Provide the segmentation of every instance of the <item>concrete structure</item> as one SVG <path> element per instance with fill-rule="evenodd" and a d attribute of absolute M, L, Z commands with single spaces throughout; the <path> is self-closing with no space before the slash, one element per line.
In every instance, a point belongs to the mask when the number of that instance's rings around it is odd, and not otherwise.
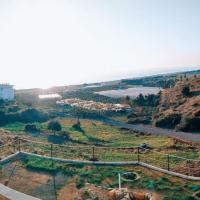
<path fill-rule="evenodd" d="M 156 171 L 181 178 L 188 180 L 196 181 L 200 181 L 200 177 L 198 177 L 190 176 L 175 172 L 171 171 L 161 168 L 150 165 L 143 162 L 138 161 L 112 162 L 90 161 L 82 160 L 75 160 L 65 159 L 54 157 L 53 157 L 31 153 L 20 151 L 5 158 L 1 160 L 0 161 L 0 165 L 6 164 L 6 163 L 15 161 L 16 160 L 32 156 L 32 157 L 41 158 L 52 161 L 56 161 L 64 163 L 82 164 L 91 165 L 110 166 L 140 166 Z M 0 195 L 1 195 L 11 200 L 42 200 L 17 191 L 10 188 L 2 184 L 0 184 Z"/>
<path fill-rule="evenodd" d="M 0 184 L 0 194 L 4 197 L 9 199 L 10 200 L 41 200 L 39 199 L 25 194 L 12 189 L 2 184 Z"/>
<path fill-rule="evenodd" d="M 15 190 L 8 187 L 2 184 L 0 184 L 0 195 L 2 195 L 4 197 L 9 199 L 10 200 L 39 200 L 41 199 L 37 198 L 31 196 Z M 7 163 L 16 161 L 20 159 L 20 155 L 19 152 L 15 152 L 17 153 L 10 155 L 7 157 L 1 160 L 0 161 L 0 165 L 3 165 Z"/>
<path fill-rule="evenodd" d="M 13 85 L 7 84 L 0 84 L 0 99 L 7 100 L 11 101 L 14 100 L 14 90 Z"/>
<path fill-rule="evenodd" d="M 17 156 L 19 156 L 22 158 L 29 157 L 27 156 L 32 156 L 38 158 L 43 158 L 48 160 L 60 162 L 65 163 L 83 164 L 90 165 L 109 166 L 140 166 L 156 171 L 181 178 L 188 180 L 196 181 L 200 181 L 200 177 L 196 177 L 182 174 L 158 167 L 142 162 L 138 161 L 131 161 L 113 162 L 93 161 L 79 160 L 75 160 L 65 159 L 61 158 L 53 157 L 42 155 L 21 151 L 20 153 L 19 151 Z"/>

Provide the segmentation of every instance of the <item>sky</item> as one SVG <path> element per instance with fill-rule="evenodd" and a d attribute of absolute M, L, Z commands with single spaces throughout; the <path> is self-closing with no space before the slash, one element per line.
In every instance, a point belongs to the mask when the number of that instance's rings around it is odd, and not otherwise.
<path fill-rule="evenodd" d="M 64 0 L 0 0 L 0 82 L 8 82 L 16 86 L 14 88 L 29 88 L 36 87 L 45 88 L 57 85 L 65 85 L 96 82 L 141 76 L 145 75 L 194 69 L 200 69 L 200 0 Z"/>

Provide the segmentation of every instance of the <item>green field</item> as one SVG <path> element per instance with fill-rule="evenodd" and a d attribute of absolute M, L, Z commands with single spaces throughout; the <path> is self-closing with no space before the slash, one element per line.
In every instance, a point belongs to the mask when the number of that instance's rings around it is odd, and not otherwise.
<path fill-rule="evenodd" d="M 138 167 L 109 167 L 91 166 L 87 166 L 80 164 L 63 164 L 56 162 L 52 165 L 51 161 L 47 161 L 35 158 L 27 157 L 27 159 L 23 160 L 23 166 L 30 170 L 33 170 L 53 172 L 56 174 L 56 172 L 61 172 L 75 182 L 76 188 L 80 190 L 86 186 L 86 183 L 95 185 L 97 187 L 103 187 L 105 192 L 109 188 L 114 188 L 118 187 L 118 173 L 122 174 L 126 172 L 135 172 L 141 177 L 137 180 L 129 182 L 122 180 L 122 187 L 127 188 L 131 191 L 143 190 L 151 192 L 157 194 L 159 199 L 168 200 L 195 200 L 195 198 L 191 196 L 196 192 L 200 190 L 200 183 L 196 182 L 188 181 L 148 170 L 144 168 Z M 58 190 L 65 186 L 58 183 L 59 187 Z M 66 185 L 70 183 L 70 181 L 66 183 Z M 73 177 L 77 177 L 74 180 Z"/>
<path fill-rule="evenodd" d="M 133 148 L 145 143 L 151 147 L 151 151 L 145 151 L 140 153 L 140 160 L 167 169 L 167 158 L 165 154 L 170 154 L 179 156 L 183 156 L 187 158 L 198 159 L 200 158 L 200 152 L 194 148 L 190 148 L 185 145 L 176 144 L 175 147 L 172 138 L 150 135 L 141 135 L 132 131 L 121 129 L 117 127 L 107 125 L 99 121 L 82 119 L 80 120 L 81 128 L 79 129 L 74 128 L 73 126 L 78 120 L 74 118 L 58 118 L 58 119 L 62 126 L 62 131 L 56 132 L 48 131 L 47 126 L 48 122 L 44 123 L 34 123 L 41 131 L 36 135 L 29 133 L 23 131 L 26 124 L 20 123 L 9 124 L 3 127 L 5 129 L 11 131 L 11 133 L 19 133 L 35 142 L 22 142 L 22 150 L 27 150 L 31 152 L 35 152 L 46 155 L 50 155 L 50 143 L 53 143 L 53 156 L 70 159 L 89 160 L 92 158 L 92 148 L 94 145 L 94 155 L 97 160 L 104 161 L 137 161 L 137 149 Z M 193 182 L 169 176 L 139 167 L 101 167 L 78 165 L 80 166 L 66 165 L 56 163 L 52 166 L 50 162 L 29 157 L 29 158 L 23 161 L 23 167 L 40 171 L 58 173 L 62 172 L 76 182 L 75 183 L 77 190 L 84 188 L 86 183 L 93 184 L 97 186 L 117 187 L 117 174 L 129 171 L 137 172 L 140 176 L 140 180 L 128 183 L 123 182 L 123 186 L 131 189 L 129 190 L 147 190 L 156 193 L 161 199 L 168 200 L 188 200 L 193 199 L 192 194 L 200 190 L 199 186 L 200 182 Z M 185 162 L 176 158 L 171 158 L 170 168 L 174 169 L 185 164 Z M 59 185 L 58 190 L 66 186 L 67 185 Z M 121 149 L 118 147 L 128 147 L 132 149 Z M 42 141 L 46 144 L 37 143 Z"/>
<path fill-rule="evenodd" d="M 63 145 L 72 145 L 76 146 L 80 145 L 82 146 L 113 147 L 135 147 L 140 145 L 144 143 L 148 144 L 153 150 L 162 153 L 171 154 L 188 158 L 196 159 L 200 159 L 200 153 L 197 149 L 187 148 L 187 146 L 177 144 L 175 147 L 173 143 L 173 139 L 167 137 L 151 135 L 141 135 L 130 130 L 125 130 L 118 127 L 110 126 L 98 121 L 92 120 L 80 119 L 81 126 L 81 130 L 73 128 L 73 124 L 77 123 L 77 119 L 73 118 L 62 118 L 57 120 L 59 120 L 62 126 L 62 131 L 56 132 L 48 131 L 47 126 L 48 122 L 44 123 L 34 123 L 40 131 L 35 135 L 31 133 L 24 132 L 24 128 L 26 124 L 20 123 L 16 123 L 8 125 L 1 127 L 16 134 L 17 133 L 24 134 L 22 135 L 32 137 L 32 140 L 36 141 L 40 141 L 53 143 Z M 63 136 L 68 136 L 64 140 Z M 59 139 L 61 140 L 59 143 Z"/>

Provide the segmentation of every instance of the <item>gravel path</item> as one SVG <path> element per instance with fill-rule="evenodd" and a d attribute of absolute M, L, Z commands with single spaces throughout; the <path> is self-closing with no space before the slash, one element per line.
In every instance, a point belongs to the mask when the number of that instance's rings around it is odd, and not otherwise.
<path fill-rule="evenodd" d="M 189 133 L 178 131 L 173 130 L 169 129 L 165 129 L 151 126 L 151 125 L 133 124 L 129 124 L 122 122 L 115 121 L 111 119 L 104 119 L 103 122 L 110 125 L 118 126 L 120 127 L 129 129 L 140 132 L 149 133 L 155 135 L 160 135 L 165 136 L 174 137 L 189 141 L 196 142 L 200 142 L 200 134 L 196 133 Z"/>

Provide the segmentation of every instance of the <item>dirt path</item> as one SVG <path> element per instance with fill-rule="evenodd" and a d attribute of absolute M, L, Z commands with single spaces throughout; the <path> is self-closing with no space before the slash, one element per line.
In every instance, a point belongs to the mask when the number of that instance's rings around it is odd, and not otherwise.
<path fill-rule="evenodd" d="M 104 119 L 100 121 L 102 121 L 107 124 L 115 126 L 119 126 L 120 127 L 129 129 L 140 132 L 149 133 L 155 135 L 167 136 L 172 137 L 180 138 L 189 141 L 196 142 L 200 142 L 200 134 L 189 133 L 178 131 L 173 130 L 169 129 L 165 129 L 151 126 L 151 125 L 134 124 L 129 124 L 122 122 L 115 121 L 111 119 Z"/>

